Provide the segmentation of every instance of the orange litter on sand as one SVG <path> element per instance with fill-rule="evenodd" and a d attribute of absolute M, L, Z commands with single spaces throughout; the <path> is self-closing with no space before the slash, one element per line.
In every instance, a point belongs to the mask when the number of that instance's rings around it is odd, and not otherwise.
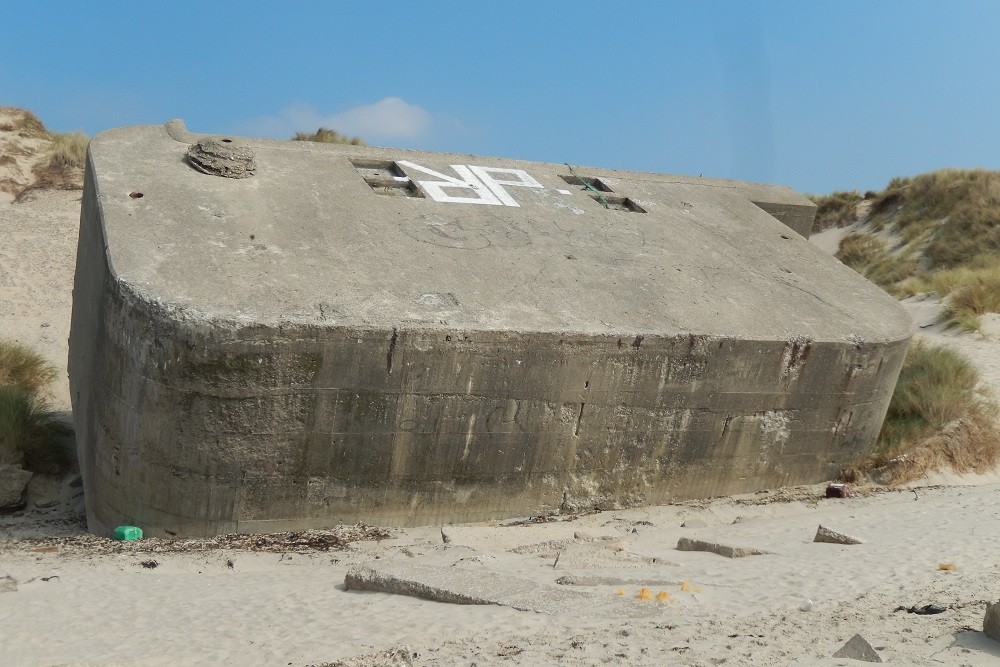
<path fill-rule="evenodd" d="M 938 563 L 938 570 L 947 571 L 953 571 L 957 570 L 957 565 L 950 563 Z"/>
<path fill-rule="evenodd" d="M 619 588 L 617 591 L 617 595 L 619 596 L 623 596 L 625 595 L 625 591 L 623 588 Z"/>
<path fill-rule="evenodd" d="M 688 581 L 684 580 L 681 584 L 680 590 L 683 592 L 690 592 L 694 593 L 701 592 L 700 588 L 695 586 Z"/>
<path fill-rule="evenodd" d="M 643 600 L 653 600 L 653 595 L 650 589 L 646 587 L 640 589 L 638 595 L 638 599 Z"/>
<path fill-rule="evenodd" d="M 656 600 L 661 603 L 664 603 L 668 601 L 670 596 L 667 591 L 660 591 L 656 596 Z"/>

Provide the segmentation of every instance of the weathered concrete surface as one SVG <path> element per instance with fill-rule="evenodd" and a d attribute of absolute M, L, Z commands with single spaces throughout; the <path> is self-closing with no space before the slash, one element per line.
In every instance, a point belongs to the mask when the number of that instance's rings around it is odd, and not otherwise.
<path fill-rule="evenodd" d="M 530 580 L 485 571 L 409 563 L 381 561 L 368 566 L 351 569 L 344 580 L 347 590 L 364 590 L 397 594 L 456 604 L 489 605 L 502 605 L 523 611 L 607 618 L 646 618 L 660 614 L 663 610 L 654 602 L 641 603 L 631 599 L 610 595 L 600 595 L 538 583 Z"/>
<path fill-rule="evenodd" d="M 459 522 L 705 497 L 829 479 L 872 443 L 880 427 L 912 330 L 908 316 L 889 296 L 790 230 L 806 231 L 814 205 L 785 187 L 575 167 L 601 194 L 582 188 L 566 166 L 397 150 L 216 137 L 253 152 L 254 175 L 236 180 L 199 172 L 184 160 L 189 147 L 202 138 L 172 124 L 111 130 L 90 142 L 69 347 L 71 387 L 91 531 L 107 534 L 116 524 L 135 524 L 152 536 L 293 530 L 359 521 L 398 525 Z"/>

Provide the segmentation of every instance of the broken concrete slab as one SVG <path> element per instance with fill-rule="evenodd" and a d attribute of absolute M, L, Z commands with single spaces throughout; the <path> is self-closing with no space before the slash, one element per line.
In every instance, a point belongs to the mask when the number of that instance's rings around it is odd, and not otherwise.
<path fill-rule="evenodd" d="M 739 558 L 758 555 L 769 555 L 774 553 L 772 552 L 746 547 L 739 547 L 701 540 L 683 537 L 678 540 L 677 550 L 684 551 L 702 551 L 714 553 L 729 558 Z"/>
<path fill-rule="evenodd" d="M 609 595 L 600 595 L 539 583 L 531 580 L 487 571 L 402 562 L 385 561 L 351 569 L 344 580 L 347 590 L 361 590 L 391 593 L 456 604 L 489 605 L 508 606 L 518 610 L 549 614 L 569 614 L 609 618 L 646 618 L 660 614 L 662 609 L 657 606 Z"/>
<path fill-rule="evenodd" d="M 575 544 L 568 546 L 554 554 L 556 559 L 553 563 L 553 569 L 562 570 L 607 569 L 634 569 L 639 568 L 680 566 L 676 563 L 656 556 L 649 556 L 635 553 L 619 548 L 606 548 L 593 544 Z"/>
<path fill-rule="evenodd" d="M 581 538 L 575 536 L 571 539 L 549 540 L 527 544 L 512 548 L 507 551 L 521 555 L 556 552 L 578 545 L 590 544 L 597 548 L 621 550 L 631 547 L 631 541 L 617 536 L 608 536 Z"/>
<path fill-rule="evenodd" d="M 986 635 L 995 641 L 1000 642 L 1000 602 L 988 604 L 985 613 L 983 627 Z"/>
<path fill-rule="evenodd" d="M 863 544 L 863 540 L 858 538 L 834 531 L 820 524 L 813 541 L 820 543 L 831 543 L 849 545 Z"/>
<path fill-rule="evenodd" d="M 859 634 L 855 634 L 843 647 L 833 654 L 833 658 L 843 658 L 876 663 L 883 663 L 882 659 L 870 643 Z"/>
<path fill-rule="evenodd" d="M 0 465 L 0 510 L 20 507 L 24 502 L 25 489 L 34 474 L 16 465 Z"/>
<path fill-rule="evenodd" d="M 674 580 L 610 576 L 572 575 L 563 575 L 556 580 L 556 584 L 574 586 L 644 586 L 649 587 L 680 586 L 683 582 Z"/>

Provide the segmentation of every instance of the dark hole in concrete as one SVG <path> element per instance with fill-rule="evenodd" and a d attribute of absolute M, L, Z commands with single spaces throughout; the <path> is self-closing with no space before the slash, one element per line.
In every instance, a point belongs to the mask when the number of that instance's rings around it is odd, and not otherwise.
<path fill-rule="evenodd" d="M 631 199 L 612 194 L 604 195 L 599 195 L 590 191 L 589 196 L 601 203 L 602 196 L 607 205 L 607 210 L 613 210 L 640 213 L 646 213 L 646 210 L 637 204 Z"/>
<path fill-rule="evenodd" d="M 598 178 L 594 177 L 571 175 L 560 175 L 560 178 L 570 185 L 580 186 L 583 189 L 590 189 L 586 186 L 602 192 L 614 192 L 611 188 Z"/>
<path fill-rule="evenodd" d="M 129 193 L 129 197 L 133 199 L 136 199 L 141 198 L 145 195 L 141 192 L 134 192 L 136 191 Z"/>

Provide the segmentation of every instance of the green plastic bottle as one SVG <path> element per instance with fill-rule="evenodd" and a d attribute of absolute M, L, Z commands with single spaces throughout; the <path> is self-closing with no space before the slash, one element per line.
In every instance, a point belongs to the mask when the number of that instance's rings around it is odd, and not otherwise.
<path fill-rule="evenodd" d="M 124 525 L 116 527 L 114 534 L 114 540 L 130 541 L 142 539 L 143 535 L 142 529 L 135 526 Z"/>

